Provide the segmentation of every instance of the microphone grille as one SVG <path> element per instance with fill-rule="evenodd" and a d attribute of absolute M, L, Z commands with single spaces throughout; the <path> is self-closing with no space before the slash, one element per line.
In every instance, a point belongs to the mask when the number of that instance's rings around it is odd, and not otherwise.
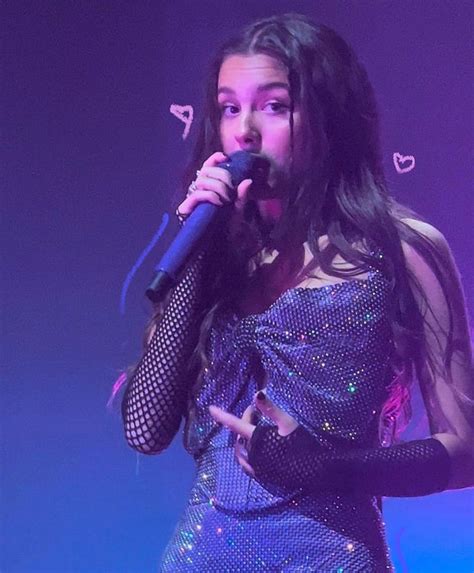
<path fill-rule="evenodd" d="M 267 181 L 270 165 L 268 160 L 257 154 L 242 150 L 234 153 L 230 156 L 228 161 L 221 164 L 219 166 L 229 171 L 231 175 L 233 185 L 236 186 L 240 184 L 245 178 L 252 178 L 254 183 L 261 184 Z"/>

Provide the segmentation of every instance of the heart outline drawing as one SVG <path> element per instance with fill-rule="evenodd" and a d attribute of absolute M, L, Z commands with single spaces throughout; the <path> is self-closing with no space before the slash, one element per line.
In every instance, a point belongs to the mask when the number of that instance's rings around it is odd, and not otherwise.
<path fill-rule="evenodd" d="M 415 157 L 411 155 L 403 155 L 397 152 L 393 153 L 393 162 L 397 173 L 402 174 L 409 172 L 415 168 Z M 406 162 L 410 162 L 405 168 L 401 164 Z"/>
<path fill-rule="evenodd" d="M 187 105 L 171 104 L 169 110 L 173 115 L 185 124 L 185 127 L 182 135 L 182 139 L 185 140 L 189 134 L 190 129 L 193 121 L 194 111 L 192 105 Z"/>

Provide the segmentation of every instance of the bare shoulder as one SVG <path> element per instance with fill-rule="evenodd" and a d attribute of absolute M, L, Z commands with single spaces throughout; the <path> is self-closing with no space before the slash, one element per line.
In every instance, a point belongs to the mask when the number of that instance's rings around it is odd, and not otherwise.
<path fill-rule="evenodd" d="M 404 218 L 400 220 L 415 230 L 428 237 L 434 239 L 440 236 L 443 236 L 440 230 L 430 223 L 423 221 L 419 219 L 409 218 Z"/>
<path fill-rule="evenodd" d="M 432 255 L 437 261 L 438 269 L 446 276 L 450 276 L 455 282 L 459 282 L 459 273 L 450 248 L 448 242 L 443 234 L 438 228 L 431 224 L 417 219 L 406 218 L 401 221 L 424 239 L 429 246 Z M 412 244 L 402 240 L 402 247 L 404 254 L 407 267 L 412 274 L 424 287 L 428 291 L 437 290 L 438 277 L 429 263 L 419 250 Z M 449 285 L 454 285 L 450 279 Z"/>
<path fill-rule="evenodd" d="M 403 222 L 408 225 L 429 242 L 429 248 L 432 256 L 429 261 L 416 247 L 403 241 L 402 245 L 407 267 L 412 279 L 411 283 L 413 294 L 418 303 L 428 329 L 426 333 L 426 338 L 434 353 L 440 356 L 444 353 L 447 342 L 447 333 L 451 330 L 453 335 L 452 343 L 464 356 L 460 362 L 470 363 L 470 340 L 467 310 L 460 274 L 448 244 L 443 234 L 433 225 L 414 219 L 404 219 Z"/>
<path fill-rule="evenodd" d="M 437 249 L 440 255 L 445 255 L 450 252 L 448 243 L 442 232 L 435 226 L 427 222 L 411 218 L 403 218 L 401 221 L 417 233 L 421 235 L 431 243 L 433 247 Z M 411 251 L 410 246 L 403 242 L 403 247 L 408 255 Z"/>

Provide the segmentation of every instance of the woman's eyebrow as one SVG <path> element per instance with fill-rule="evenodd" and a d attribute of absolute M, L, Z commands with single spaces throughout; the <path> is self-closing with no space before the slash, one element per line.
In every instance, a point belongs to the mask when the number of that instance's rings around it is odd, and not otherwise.
<path fill-rule="evenodd" d="M 259 85 L 256 90 L 258 93 L 262 92 L 269 91 L 273 89 L 284 89 L 289 92 L 289 84 L 285 82 L 270 82 L 265 84 Z M 218 95 L 222 93 L 223 94 L 231 95 L 235 94 L 235 90 L 225 86 L 220 86 L 217 91 Z"/>

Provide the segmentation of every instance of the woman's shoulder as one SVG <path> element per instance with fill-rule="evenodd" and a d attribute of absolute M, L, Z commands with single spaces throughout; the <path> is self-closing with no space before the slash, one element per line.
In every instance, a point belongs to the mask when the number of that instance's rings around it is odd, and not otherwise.
<path fill-rule="evenodd" d="M 451 261 L 452 257 L 448 242 L 445 236 L 437 227 L 430 223 L 420 219 L 412 218 L 403 218 L 399 221 L 411 230 L 411 237 L 402 237 L 401 242 L 407 265 L 415 272 L 421 261 L 427 262 L 423 254 L 423 250 L 419 249 L 420 239 L 425 245 L 429 245 L 431 251 L 437 259 Z"/>
<path fill-rule="evenodd" d="M 436 227 L 432 224 L 423 220 L 419 219 L 411 218 L 401 218 L 400 221 L 418 234 L 429 240 L 434 244 L 438 246 L 443 246 L 447 244 L 446 239 L 441 231 Z"/>
<path fill-rule="evenodd" d="M 424 293 L 424 297 L 439 314 L 446 314 L 447 310 L 446 297 L 454 304 L 462 307 L 463 296 L 458 269 L 446 238 L 440 230 L 430 223 L 414 218 L 407 218 L 399 220 L 414 232 L 410 236 L 402 237 L 402 247 L 407 268 L 411 275 L 415 280 L 414 296 L 419 299 L 419 288 Z"/>

